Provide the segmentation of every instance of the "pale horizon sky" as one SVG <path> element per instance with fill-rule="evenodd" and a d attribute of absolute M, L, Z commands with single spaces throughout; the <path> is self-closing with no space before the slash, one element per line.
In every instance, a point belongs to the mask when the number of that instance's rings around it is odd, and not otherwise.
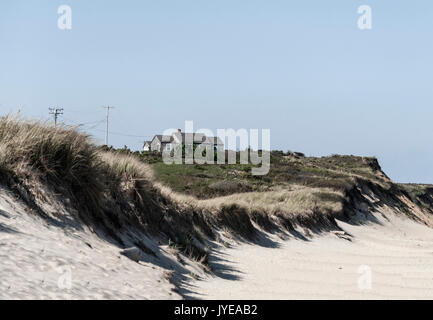
<path fill-rule="evenodd" d="M 0 2 L 0 115 L 20 109 L 25 118 L 51 119 L 47 108 L 55 106 L 65 108 L 60 120 L 67 124 L 85 124 L 82 128 L 94 136 L 96 141 L 104 143 L 105 111 L 102 106 L 114 106 L 110 119 L 110 143 L 117 147 L 127 146 L 138 150 L 144 141 L 168 128 L 183 128 L 185 120 L 193 120 L 196 128 L 209 128 L 215 132 L 219 128 L 271 129 L 271 149 L 299 151 L 312 156 L 347 154 L 377 157 L 385 172 L 396 182 L 433 183 L 432 108 L 433 45 L 431 39 L 433 28 L 433 3 L 429 1 L 368 1 L 338 0 L 320 1 L 254 0 L 234 1 L 224 0 L 106 1 L 98 0 L 40 1 L 6 0 Z M 57 26 L 57 8 L 64 4 L 72 7 L 72 30 L 59 30 Z M 371 5 L 373 17 L 373 30 L 358 30 L 359 5 Z"/>

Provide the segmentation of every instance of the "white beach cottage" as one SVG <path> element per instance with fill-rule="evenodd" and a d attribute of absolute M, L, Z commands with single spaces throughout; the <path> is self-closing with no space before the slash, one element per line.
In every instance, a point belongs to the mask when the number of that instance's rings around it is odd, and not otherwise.
<path fill-rule="evenodd" d="M 221 139 L 217 137 L 209 137 L 201 133 L 183 133 L 179 128 L 178 131 L 173 133 L 172 135 L 155 135 L 151 141 L 145 141 L 143 147 L 143 151 L 151 151 L 158 152 L 169 151 L 174 150 L 175 146 L 184 144 L 187 140 L 191 141 L 192 139 L 194 145 L 202 145 L 204 146 L 211 145 L 215 150 L 223 147 L 223 143 Z"/>

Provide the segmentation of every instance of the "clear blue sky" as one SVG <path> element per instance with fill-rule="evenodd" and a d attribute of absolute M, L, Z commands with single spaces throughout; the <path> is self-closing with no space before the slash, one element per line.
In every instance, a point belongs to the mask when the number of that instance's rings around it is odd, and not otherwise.
<path fill-rule="evenodd" d="M 385 171 L 396 181 L 433 183 L 433 126 L 433 63 L 433 1 L 363 0 L 294 1 L 282 0 L 189 0 L 115 1 L 99 0 L 29 1 L 5 0 L 0 2 L 0 114 L 20 108 L 25 116 L 48 119 L 48 107 L 58 105 L 65 109 L 63 120 L 67 123 L 92 123 L 84 126 L 98 141 L 104 142 L 103 105 L 113 105 L 110 141 L 115 146 L 127 145 L 137 150 L 144 139 L 169 128 L 182 128 L 185 120 L 194 120 L 196 128 L 271 128 L 271 148 L 304 152 L 309 155 L 352 154 L 378 157 Z M 373 14 L 373 29 L 361 31 L 357 27 L 357 7 L 364 4 L 371 5 Z M 63 3 L 72 7 L 72 31 L 62 31 L 57 28 L 57 7 Z"/>

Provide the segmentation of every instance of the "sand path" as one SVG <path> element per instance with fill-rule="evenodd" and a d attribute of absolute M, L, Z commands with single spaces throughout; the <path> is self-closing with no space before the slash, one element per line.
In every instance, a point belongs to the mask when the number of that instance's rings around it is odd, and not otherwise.
<path fill-rule="evenodd" d="M 274 236 L 270 237 L 276 248 L 268 248 L 255 245 L 245 244 L 228 249 L 221 249 L 211 260 L 222 277 L 208 277 L 201 281 L 195 281 L 192 297 L 202 299 L 433 299 L 433 230 L 403 217 L 393 217 L 389 221 L 377 213 L 376 217 L 380 223 L 370 223 L 360 226 L 339 222 L 340 227 L 353 236 L 352 241 L 345 240 L 331 234 L 316 237 L 310 241 L 296 240 L 283 241 Z"/>

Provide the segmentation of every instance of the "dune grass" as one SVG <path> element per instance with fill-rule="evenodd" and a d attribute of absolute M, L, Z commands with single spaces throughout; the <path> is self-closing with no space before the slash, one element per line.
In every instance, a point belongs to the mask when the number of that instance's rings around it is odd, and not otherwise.
<path fill-rule="evenodd" d="M 111 152 L 102 152 L 91 140 L 87 135 L 80 132 L 73 127 L 53 126 L 43 122 L 35 121 L 26 121 L 16 116 L 5 116 L 0 119 L 0 170 L 7 177 L 24 182 L 28 180 L 36 180 L 69 190 L 80 198 L 84 196 L 86 201 L 90 200 L 96 205 L 109 189 L 117 190 L 119 184 L 131 183 L 138 180 L 151 180 L 151 169 L 144 163 L 137 161 L 135 157 L 121 155 Z"/>
<path fill-rule="evenodd" d="M 308 215 L 317 212 L 338 212 L 342 210 L 342 202 L 344 198 L 343 193 L 335 191 L 331 189 L 326 189 L 312 188 L 300 186 L 296 186 L 291 189 L 283 189 L 276 191 L 260 192 L 256 192 L 237 194 L 206 200 L 202 200 L 198 202 L 201 205 L 210 208 L 219 208 L 224 205 L 232 204 L 236 204 L 252 210 L 258 210 L 266 213 L 270 215 L 277 213 L 290 214 L 294 216 L 301 215 Z"/>
<path fill-rule="evenodd" d="M 38 121 L 26 121 L 16 116 L 7 115 L 0 119 L 0 169 L 5 177 L 19 180 L 23 182 L 35 179 L 49 183 L 55 186 L 63 186 L 70 189 L 74 193 L 96 205 L 104 189 L 103 166 L 98 154 L 98 150 L 93 144 L 89 143 L 89 137 L 72 128 L 54 127 Z"/>
<path fill-rule="evenodd" d="M 276 221 L 284 220 L 286 225 L 298 221 L 315 221 L 319 218 L 339 214 L 343 209 L 347 190 L 352 189 L 358 177 L 380 181 L 380 177 L 375 174 L 375 159 L 348 156 L 338 157 L 308 158 L 298 153 L 288 154 L 272 152 L 271 171 L 267 176 L 252 176 L 250 165 L 165 165 L 153 157 L 148 164 L 141 155 L 97 147 L 86 134 L 80 133 L 76 128 L 59 126 L 54 127 L 42 122 L 23 120 L 15 116 L 7 116 L 0 119 L 0 172 L 5 180 L 27 185 L 35 181 L 51 186 L 66 198 L 72 194 L 76 204 L 86 207 L 88 212 L 99 221 L 108 220 L 114 238 L 113 228 L 121 227 L 123 218 L 130 219 L 128 223 L 136 223 L 166 234 L 180 243 L 186 243 L 185 247 L 193 248 L 182 239 L 189 239 L 191 234 L 212 234 L 212 228 L 224 227 L 251 239 L 254 234 L 253 222 L 266 229 Z"/>

